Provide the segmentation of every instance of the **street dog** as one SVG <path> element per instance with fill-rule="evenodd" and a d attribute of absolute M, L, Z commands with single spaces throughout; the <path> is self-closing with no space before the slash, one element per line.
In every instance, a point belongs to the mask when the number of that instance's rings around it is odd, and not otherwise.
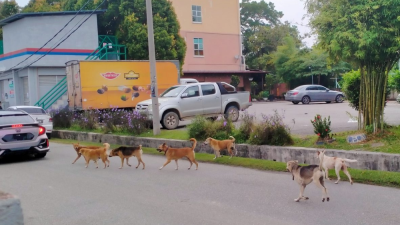
<path fill-rule="evenodd" d="M 108 143 L 104 143 L 103 146 L 105 146 L 97 149 L 81 148 L 79 151 L 84 157 L 86 161 L 86 165 L 85 168 L 87 168 L 90 160 L 93 160 L 96 164 L 96 168 L 98 168 L 98 165 L 97 160 L 100 158 L 103 162 L 105 166 L 103 167 L 105 168 L 107 167 L 107 163 L 105 162 L 108 162 L 108 166 L 109 168 L 110 161 L 108 160 L 107 151 L 108 150 L 110 146 Z"/>
<path fill-rule="evenodd" d="M 135 157 L 137 158 L 138 162 L 138 164 L 136 168 L 137 169 L 142 162 L 143 166 L 143 169 L 145 169 L 145 164 L 142 160 L 142 153 L 143 155 L 142 145 L 140 145 L 136 147 L 132 147 L 122 146 L 117 148 L 110 151 L 109 157 L 115 156 L 119 156 L 121 159 L 121 167 L 118 169 L 122 169 L 124 163 L 124 159 L 126 159 L 126 164 L 131 167 L 131 166 L 128 161 L 130 157 L 134 156 Z"/>
<path fill-rule="evenodd" d="M 164 152 L 167 158 L 167 160 L 162 167 L 158 168 L 161 170 L 163 168 L 173 160 L 175 160 L 176 164 L 176 170 L 178 170 L 178 159 L 180 159 L 184 157 L 188 158 L 189 162 L 190 162 L 190 166 L 188 170 L 191 168 L 193 163 L 196 164 L 196 171 L 198 168 L 198 164 L 196 160 L 195 159 L 195 154 L 194 150 L 196 146 L 197 142 L 196 139 L 192 138 L 188 141 L 192 141 L 193 143 L 192 147 L 178 148 L 172 148 L 168 146 L 164 143 L 157 148 L 158 153 L 159 152 Z"/>
<path fill-rule="evenodd" d="M 73 146 L 73 147 L 75 150 L 77 154 L 77 158 L 74 160 L 72 164 L 73 164 L 81 157 L 81 153 L 79 153 L 79 151 L 81 148 L 94 149 L 98 149 L 103 147 L 99 146 L 82 146 L 78 143 L 74 143 Z"/>
<path fill-rule="evenodd" d="M 237 152 L 235 146 L 235 138 L 231 136 L 230 135 L 228 140 L 217 140 L 210 137 L 207 138 L 203 144 L 206 145 L 208 145 L 209 144 L 214 151 L 215 156 L 214 159 L 214 161 L 217 157 L 221 157 L 220 155 L 220 151 L 223 150 L 227 150 L 230 156 L 229 160 L 230 159 L 231 159 L 234 153 L 232 152 L 235 151 L 237 155 Z"/>
<path fill-rule="evenodd" d="M 342 170 L 347 176 L 348 177 L 351 184 L 352 186 L 353 182 L 352 179 L 348 170 L 345 162 L 357 162 L 357 160 L 345 159 L 347 158 L 330 157 L 325 155 L 325 150 L 321 151 L 317 151 L 317 155 L 324 170 L 325 179 L 327 179 L 331 180 L 328 175 L 329 169 L 335 169 L 335 170 L 337 177 L 337 181 L 334 183 L 337 184 L 340 180 L 340 170 Z"/>
<path fill-rule="evenodd" d="M 322 189 L 323 194 L 322 198 L 322 202 L 326 201 L 325 200 L 325 198 L 328 202 L 330 200 L 327 193 L 327 189 L 324 185 L 324 179 L 322 170 L 320 166 L 316 165 L 302 166 L 298 165 L 298 161 L 297 160 L 293 161 L 288 161 L 287 164 L 287 170 L 292 173 L 292 177 L 300 186 L 300 193 L 299 198 L 298 198 L 293 201 L 298 202 L 302 199 L 304 200 L 308 200 L 309 198 L 304 196 L 304 193 L 305 187 L 313 181 L 316 185 Z"/>

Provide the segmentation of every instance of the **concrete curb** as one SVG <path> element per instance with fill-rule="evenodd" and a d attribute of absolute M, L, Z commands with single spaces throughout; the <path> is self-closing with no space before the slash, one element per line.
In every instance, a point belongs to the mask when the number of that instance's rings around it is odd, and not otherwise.
<path fill-rule="evenodd" d="M 3 225 L 23 225 L 24 223 L 22 210 L 19 198 L 13 195 L 6 193 L 0 191 L 0 224 Z"/>
<path fill-rule="evenodd" d="M 273 146 L 261 145 L 259 146 L 243 144 L 236 144 L 237 156 L 248 158 L 262 159 L 281 162 L 286 162 L 290 160 L 297 160 L 301 163 L 312 164 L 318 164 L 319 162 L 316 152 L 321 149 L 284 146 Z M 177 147 L 190 147 L 191 145 L 190 141 L 150 138 L 144 138 L 129 136 L 122 136 L 109 134 L 105 134 L 82 132 L 58 130 L 54 130 L 52 134 L 53 138 L 70 139 L 80 141 L 97 142 L 132 146 L 141 144 L 144 147 L 155 148 L 164 143 L 170 146 Z M 391 154 L 375 152 L 338 150 L 326 149 L 325 155 L 358 160 L 354 163 L 347 163 L 350 167 L 365 170 L 374 170 L 400 172 L 400 154 Z M 196 152 L 213 154 L 213 150 L 208 146 L 203 146 L 202 143 L 198 143 L 195 149 Z"/>

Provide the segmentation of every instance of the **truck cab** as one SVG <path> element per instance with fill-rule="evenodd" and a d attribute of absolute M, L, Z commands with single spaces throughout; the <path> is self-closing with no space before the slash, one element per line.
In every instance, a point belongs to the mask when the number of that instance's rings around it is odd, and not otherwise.
<path fill-rule="evenodd" d="M 244 110 L 252 105 L 249 92 L 237 92 L 235 88 L 227 83 L 219 82 L 204 82 L 181 85 L 176 85 L 171 87 L 161 94 L 159 98 L 159 109 L 160 121 L 164 128 L 169 129 L 174 129 L 178 127 L 180 121 L 193 118 L 198 115 L 213 118 L 217 117 L 222 114 L 227 118 L 234 122 L 238 120 L 240 110 Z M 141 113 L 147 115 L 148 120 L 152 120 L 152 100 L 150 99 L 138 103 L 136 109 Z"/>

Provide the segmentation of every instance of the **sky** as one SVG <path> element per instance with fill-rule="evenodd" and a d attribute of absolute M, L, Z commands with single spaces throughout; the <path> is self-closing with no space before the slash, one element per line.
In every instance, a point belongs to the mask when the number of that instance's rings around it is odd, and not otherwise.
<path fill-rule="evenodd" d="M 281 11 L 282 11 L 284 15 L 282 19 L 284 21 L 288 21 L 292 24 L 296 25 L 300 32 L 302 36 L 306 33 L 310 32 L 310 29 L 307 27 L 308 21 L 307 19 L 302 19 L 305 14 L 306 14 L 306 10 L 304 8 L 304 1 L 306 0 L 266 0 L 266 2 L 270 2 L 274 3 L 276 10 Z M 304 40 L 305 44 L 309 47 L 313 45 L 315 41 L 315 37 L 311 37 Z M 28 0 L 16 0 L 19 6 L 23 7 L 24 6 L 30 1 Z M 259 0 L 254 0 L 257 1 L 261 1 Z"/>

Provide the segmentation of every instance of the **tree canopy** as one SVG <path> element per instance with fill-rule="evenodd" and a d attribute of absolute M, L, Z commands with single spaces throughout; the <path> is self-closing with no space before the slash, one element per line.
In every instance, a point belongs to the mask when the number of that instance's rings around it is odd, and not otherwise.
<path fill-rule="evenodd" d="M 20 11 L 20 7 L 18 5 L 15 0 L 6 0 L 4 1 L 0 1 L 0 20 L 4 19 L 17 13 Z M 2 37 L 2 28 L 0 28 L 0 37 Z"/>
<path fill-rule="evenodd" d="M 400 31 L 400 1 L 396 0 L 364 1 L 366 0 L 307 0 L 306 5 L 310 18 L 310 23 L 315 33 L 318 33 L 318 45 L 329 53 L 332 60 L 344 60 L 353 63 L 360 68 L 361 78 L 359 128 L 364 128 L 368 126 L 373 126 L 374 132 L 377 132 L 378 128 L 383 129 L 383 112 L 388 74 L 400 57 L 399 53 L 400 47 L 399 35 Z"/>

